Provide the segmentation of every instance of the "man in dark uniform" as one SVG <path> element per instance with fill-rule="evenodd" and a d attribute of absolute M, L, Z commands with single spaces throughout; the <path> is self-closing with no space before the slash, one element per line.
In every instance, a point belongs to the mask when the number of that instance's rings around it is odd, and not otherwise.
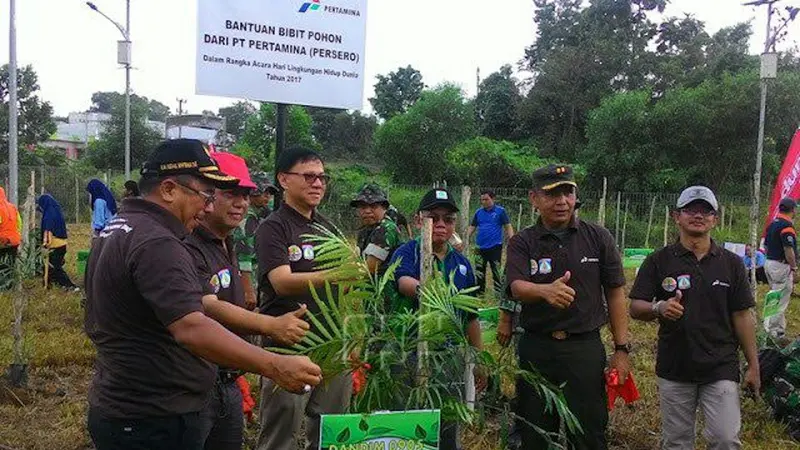
<path fill-rule="evenodd" d="M 533 367 L 554 385 L 562 385 L 568 406 L 581 423 L 583 434 L 569 438 L 577 449 L 607 449 L 605 432 L 608 420 L 605 386 L 606 351 L 600 337 L 599 329 L 610 320 L 615 347 L 610 367 L 619 371 L 621 382 L 625 381 L 629 372 L 628 309 L 623 287 L 625 283 L 621 259 L 611 235 L 605 228 L 578 219 L 575 214 L 577 188 L 571 166 L 549 165 L 534 172 L 530 200 L 540 213 L 540 221 L 513 237 L 508 246 L 506 273 L 509 295 L 522 303 L 521 324 L 525 331 L 519 342 L 519 364 L 522 369 Z M 548 432 L 558 432 L 559 420 L 554 414 L 545 412 L 545 401 L 526 383 L 519 379 L 517 386 L 518 414 L 527 421 Z M 547 448 L 545 440 L 531 427 L 522 423 L 522 448 L 531 449 Z M 608 313 L 605 308 L 604 296 L 607 301 Z"/>
<path fill-rule="evenodd" d="M 161 143 L 144 164 L 140 186 L 143 198 L 126 199 L 118 216 L 109 223 L 94 242 L 88 263 L 85 281 L 87 299 L 85 330 L 97 349 L 94 375 L 89 391 L 88 427 L 96 449 L 177 449 L 198 450 L 203 448 L 200 413 L 208 400 L 217 372 L 214 363 L 271 377 L 276 383 L 293 392 L 304 392 L 305 386 L 320 383 L 320 369 L 307 358 L 272 354 L 247 343 L 205 314 L 194 262 L 182 240 L 213 208 L 215 185 L 227 189 L 239 181 L 220 172 L 201 141 L 182 139 Z"/>
<path fill-rule="evenodd" d="M 249 206 L 246 213 L 246 218 L 233 232 L 236 253 L 238 257 L 240 269 L 244 280 L 245 307 L 252 311 L 257 305 L 257 261 L 255 249 L 255 240 L 257 228 L 272 212 L 269 206 L 272 197 L 278 193 L 277 188 L 271 183 L 268 175 L 263 172 L 254 172 L 252 178 L 254 187 L 249 197 Z"/>
<path fill-rule="evenodd" d="M 316 271 L 314 245 L 303 236 L 320 232 L 313 227 L 318 224 L 332 230 L 332 225 L 315 210 L 324 196 L 329 179 L 320 156 L 311 150 L 295 148 L 281 154 L 277 164 L 278 180 L 284 192 L 284 199 L 279 209 L 271 214 L 258 229 L 256 238 L 261 312 L 271 316 L 280 316 L 295 310 L 300 305 L 306 304 L 311 312 L 318 313 L 319 308 L 311 293 L 309 285 L 319 288 L 324 286 L 326 280 L 332 282 L 332 271 Z M 307 418 L 305 434 L 309 442 L 307 449 L 318 449 L 319 443 L 321 414 L 337 414 L 346 411 L 351 394 L 352 384 L 349 376 L 341 375 L 333 379 L 326 379 L 325 383 L 306 395 L 296 396 L 276 387 L 272 380 L 263 377 L 260 407 L 261 426 L 258 444 L 258 450 L 297 450 L 299 442 L 299 434 L 304 414 Z"/>
<path fill-rule="evenodd" d="M 780 339 L 784 337 L 786 329 L 786 323 L 785 312 L 789 304 L 794 284 L 794 276 L 797 270 L 797 238 L 793 223 L 796 206 L 795 199 L 785 198 L 780 201 L 778 217 L 768 226 L 765 238 L 765 245 L 767 250 L 766 261 L 764 267 L 771 290 L 781 291 L 781 296 L 778 314 L 764 320 L 764 329 L 772 336 Z"/>
<path fill-rule="evenodd" d="M 231 189 L 216 189 L 214 208 L 184 241 L 194 259 L 198 277 L 203 291 L 203 304 L 206 314 L 216 319 L 232 331 L 244 337 L 248 334 L 267 335 L 280 342 L 289 345 L 299 342 L 310 326 L 300 318 L 305 314 L 305 306 L 279 317 L 265 316 L 245 309 L 245 283 L 241 276 L 233 245 L 232 230 L 237 229 L 247 209 L 250 191 L 255 187 L 249 176 L 245 162 L 241 157 L 228 153 L 213 153 L 213 157 L 221 171 L 239 179 L 238 185 Z M 202 415 L 203 432 L 208 434 L 204 447 L 209 450 L 241 449 L 243 441 L 244 423 L 241 392 L 236 382 L 242 371 L 219 366 L 215 387 Z"/>
<path fill-rule="evenodd" d="M 377 184 L 366 184 L 359 192 L 355 199 L 350 202 L 350 206 L 358 209 L 358 213 L 361 220 L 362 226 L 358 233 L 357 240 L 358 246 L 366 260 L 370 271 L 382 276 L 394 251 L 402 242 L 398 225 L 386 214 L 389 203 L 386 193 Z"/>
<path fill-rule="evenodd" d="M 712 191 L 705 186 L 693 186 L 684 190 L 679 197 L 673 217 L 680 232 L 679 241 L 647 256 L 639 271 L 631 293 L 630 314 L 635 319 L 645 321 L 659 320 L 656 369 L 662 425 L 662 448 L 670 450 L 691 450 L 695 448 L 695 420 L 698 407 L 704 411 L 705 435 L 709 450 L 737 450 L 741 448 L 739 437 L 741 422 L 739 391 L 739 346 L 744 351 L 748 364 L 745 381 L 756 393 L 760 387 L 760 372 L 756 341 L 755 325 L 751 311 L 754 303 L 745 269 L 737 255 L 718 246 L 712 239 L 710 234 L 717 221 L 718 202 Z"/>

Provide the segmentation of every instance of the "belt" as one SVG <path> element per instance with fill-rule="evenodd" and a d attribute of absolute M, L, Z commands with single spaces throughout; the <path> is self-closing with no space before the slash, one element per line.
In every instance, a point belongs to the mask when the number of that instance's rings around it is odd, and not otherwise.
<path fill-rule="evenodd" d="M 550 332 L 533 332 L 526 330 L 525 334 L 533 336 L 545 338 L 557 341 L 573 340 L 587 340 L 595 338 L 599 338 L 599 329 L 597 329 L 586 332 L 573 333 L 565 330 L 558 330 Z"/>
<path fill-rule="evenodd" d="M 231 383 L 235 382 L 238 378 L 244 374 L 244 372 L 238 370 L 219 368 L 217 374 L 217 378 L 218 382 L 225 384 Z"/>

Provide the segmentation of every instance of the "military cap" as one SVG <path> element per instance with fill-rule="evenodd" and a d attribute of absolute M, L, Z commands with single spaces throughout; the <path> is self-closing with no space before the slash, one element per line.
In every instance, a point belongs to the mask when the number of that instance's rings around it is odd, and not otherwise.
<path fill-rule="evenodd" d="M 210 151 L 203 142 L 193 139 L 175 139 L 163 141 L 155 148 L 144 164 L 140 172 L 142 179 L 180 175 L 192 175 L 207 180 L 222 189 L 233 188 L 238 185 L 239 179 L 222 172 L 212 157 Z"/>
<path fill-rule="evenodd" d="M 350 207 L 357 207 L 361 204 L 381 204 L 388 208 L 389 204 L 387 193 L 376 184 L 372 183 L 368 183 L 362 187 L 355 198 L 350 203 Z"/>
<path fill-rule="evenodd" d="M 572 167 L 567 165 L 559 165 L 551 164 L 533 171 L 533 187 L 537 190 L 550 190 L 563 185 L 569 185 L 577 188 Z"/>
<path fill-rule="evenodd" d="M 278 193 L 278 190 L 274 184 L 272 183 L 270 175 L 265 172 L 261 171 L 254 171 L 251 175 L 251 179 L 257 186 L 253 193 L 256 195 L 260 195 L 264 193 L 269 192 L 275 195 Z"/>

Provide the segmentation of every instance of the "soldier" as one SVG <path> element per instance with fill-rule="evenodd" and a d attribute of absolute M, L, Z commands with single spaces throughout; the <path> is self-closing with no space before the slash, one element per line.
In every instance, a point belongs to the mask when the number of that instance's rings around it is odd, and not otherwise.
<path fill-rule="evenodd" d="M 383 274 L 394 251 L 402 242 L 398 226 L 387 214 L 389 203 L 385 192 L 377 184 L 366 184 L 359 192 L 355 199 L 350 202 L 350 206 L 358 209 L 358 213 L 362 223 L 362 227 L 359 231 L 357 240 L 359 248 L 366 259 L 370 271 L 379 275 Z"/>
<path fill-rule="evenodd" d="M 268 175 L 263 172 L 254 172 L 252 178 L 255 187 L 250 194 L 248 207 L 245 220 L 234 231 L 233 237 L 244 284 L 245 308 L 252 310 L 257 306 L 257 297 L 256 293 L 258 289 L 257 269 L 257 261 L 255 249 L 255 240 L 257 227 L 272 213 L 269 205 L 274 195 L 278 193 L 277 188 L 271 183 Z"/>

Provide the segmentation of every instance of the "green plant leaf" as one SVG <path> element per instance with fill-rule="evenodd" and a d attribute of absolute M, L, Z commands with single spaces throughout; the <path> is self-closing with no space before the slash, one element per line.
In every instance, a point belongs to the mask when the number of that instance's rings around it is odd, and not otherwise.
<path fill-rule="evenodd" d="M 417 439 L 421 440 L 425 440 L 427 437 L 427 433 L 418 423 L 415 428 L 415 435 Z"/>
<path fill-rule="evenodd" d="M 351 432 L 348 426 L 345 429 L 341 431 L 337 437 L 337 442 L 341 443 L 345 443 L 346 442 L 350 439 L 351 435 Z"/>

